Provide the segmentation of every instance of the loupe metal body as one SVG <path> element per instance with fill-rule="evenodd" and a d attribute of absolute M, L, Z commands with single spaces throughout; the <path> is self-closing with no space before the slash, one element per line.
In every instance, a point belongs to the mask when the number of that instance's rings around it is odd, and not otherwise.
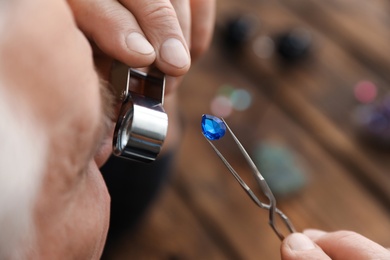
<path fill-rule="evenodd" d="M 117 91 L 122 88 L 121 100 L 122 102 L 117 122 L 115 128 L 113 143 L 113 154 L 117 156 L 141 162 L 153 162 L 160 152 L 167 133 L 168 125 L 168 117 L 163 108 L 165 85 L 165 77 L 163 73 L 154 68 L 147 72 L 138 71 L 127 67 L 122 64 L 115 64 L 112 70 L 112 78 L 111 82 Z M 123 85 L 125 87 L 123 92 Z"/>

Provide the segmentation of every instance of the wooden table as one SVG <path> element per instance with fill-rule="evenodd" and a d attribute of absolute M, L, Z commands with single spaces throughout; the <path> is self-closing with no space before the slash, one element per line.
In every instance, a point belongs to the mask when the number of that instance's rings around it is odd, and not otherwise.
<path fill-rule="evenodd" d="M 390 84 L 390 4 L 384 0 L 371 1 L 361 0 L 350 1 L 344 0 L 323 1 L 309 0 L 268 1 L 262 0 L 218 1 L 216 34 L 211 49 L 203 59 L 194 65 L 179 92 L 181 112 L 184 124 L 183 134 L 172 178 L 148 212 L 137 233 L 129 234 L 112 254 L 112 259 L 279 259 L 280 242 L 267 223 L 267 212 L 256 207 L 229 173 L 204 139 L 200 130 L 201 114 L 210 113 L 210 103 L 222 84 L 242 87 L 251 93 L 254 101 L 250 108 L 242 112 L 235 111 L 227 120 L 249 152 L 257 142 L 266 140 L 280 143 L 295 153 L 306 174 L 307 185 L 296 194 L 278 200 L 278 205 L 291 219 L 298 230 L 312 227 L 327 230 L 347 229 L 356 231 L 386 246 L 390 246 L 390 163 L 389 150 L 376 148 L 361 141 L 357 135 L 357 130 L 351 119 L 351 115 L 358 104 L 353 95 L 353 88 L 358 81 L 367 80 L 376 82 L 380 96 L 389 91 Z M 296 66 L 282 66 L 276 54 L 269 58 L 261 59 L 254 54 L 251 45 L 258 36 L 268 36 L 272 38 L 284 31 L 296 27 L 306 28 L 313 36 L 314 48 L 310 59 Z M 243 14 L 252 15 L 258 19 L 259 26 L 241 51 L 236 55 L 228 55 L 222 46 L 221 33 L 229 18 Z M 243 160 L 233 147 L 228 146 L 225 155 L 243 175 L 249 176 Z"/>

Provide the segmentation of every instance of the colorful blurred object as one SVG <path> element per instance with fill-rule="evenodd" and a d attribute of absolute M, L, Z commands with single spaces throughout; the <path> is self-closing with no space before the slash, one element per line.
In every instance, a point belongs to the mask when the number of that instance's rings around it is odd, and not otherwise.
<path fill-rule="evenodd" d="M 360 129 L 363 136 L 369 139 L 373 143 L 379 144 L 382 146 L 390 146 L 390 95 L 383 97 L 382 100 L 372 104 L 361 105 L 356 108 L 354 115 L 354 119 Z"/>
<path fill-rule="evenodd" d="M 370 103 L 374 101 L 377 96 L 377 87 L 373 82 L 369 81 L 361 81 L 357 83 L 354 88 L 354 93 L 356 100 L 362 103 Z"/>
<path fill-rule="evenodd" d="M 210 105 L 211 113 L 219 117 L 227 118 L 234 111 L 245 111 L 251 106 L 252 102 L 252 95 L 246 90 L 242 88 L 236 88 L 228 84 L 223 84 L 218 90 L 216 96 L 212 100 Z"/>
<path fill-rule="evenodd" d="M 304 186 L 306 182 L 305 173 L 298 163 L 295 153 L 279 143 L 268 141 L 264 141 L 259 144 L 254 151 L 253 158 L 255 163 L 259 170 L 266 180 L 275 195 L 284 197 L 296 192 Z"/>

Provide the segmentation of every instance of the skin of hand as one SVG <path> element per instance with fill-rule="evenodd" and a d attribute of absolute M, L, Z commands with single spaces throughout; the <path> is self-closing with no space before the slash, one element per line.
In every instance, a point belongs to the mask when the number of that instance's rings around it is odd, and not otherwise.
<path fill-rule="evenodd" d="M 101 82 L 94 66 L 108 69 L 107 60 L 118 59 L 134 67 L 150 66 L 153 62 L 163 71 L 174 78 L 182 75 L 190 68 L 190 52 L 196 57 L 206 49 L 211 39 L 214 15 L 214 0 L 171 1 L 109 1 L 97 0 L 69 1 L 70 6 L 63 0 L 8 1 L 5 22 L 7 30 L 1 32 L 0 57 L 6 62 L 0 63 L 0 75 L 10 95 L 29 108 L 32 119 L 42 130 L 42 135 L 47 138 L 47 158 L 43 158 L 45 165 L 42 182 L 33 211 L 36 240 L 28 252 L 28 259 L 98 259 L 102 252 L 108 227 L 110 199 L 99 169 L 111 153 L 112 123 L 109 119 L 112 114 L 113 99 Z M 97 50 L 94 61 L 91 45 Z M 173 85 L 168 91 L 175 89 Z"/>
<path fill-rule="evenodd" d="M 305 233 L 295 233 L 288 236 L 283 242 L 281 246 L 281 252 L 282 260 L 326 260 L 330 259 L 337 260 L 383 260 L 390 259 L 390 251 L 387 249 L 363 236 L 354 232 L 348 231 L 325 232 L 323 231 L 310 229 L 303 232 Z"/>
<path fill-rule="evenodd" d="M 167 94 L 176 88 L 179 82 L 175 77 L 181 76 L 188 71 L 192 59 L 199 57 L 209 46 L 213 31 L 215 16 L 215 0 L 119 0 L 68 0 L 76 19 L 78 26 L 100 51 L 95 52 L 100 60 L 101 73 L 106 79 L 109 67 L 108 63 L 113 59 L 118 60 L 134 68 L 146 67 L 154 64 L 168 76 L 166 90 Z M 107 58 L 104 64 L 104 57 Z"/>

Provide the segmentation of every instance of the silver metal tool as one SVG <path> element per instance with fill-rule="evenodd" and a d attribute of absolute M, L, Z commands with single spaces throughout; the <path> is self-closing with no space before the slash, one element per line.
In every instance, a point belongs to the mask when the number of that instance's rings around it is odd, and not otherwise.
<path fill-rule="evenodd" d="M 168 127 L 168 117 L 163 108 L 165 85 L 165 78 L 164 74 L 155 68 L 150 69 L 147 73 L 129 68 L 121 64 L 116 64 L 112 70 L 112 83 L 117 90 L 122 88 L 121 100 L 122 102 L 117 122 L 115 128 L 113 143 L 113 154 L 120 157 L 142 162 L 151 162 L 155 160 L 160 151 L 166 136 Z"/>
<path fill-rule="evenodd" d="M 266 181 L 260 173 L 256 166 L 238 139 L 227 124 L 223 118 L 220 118 L 223 122 L 240 150 L 248 163 L 256 180 L 265 196 L 269 199 L 269 204 L 264 203 L 260 201 L 260 200 L 243 180 L 240 176 L 229 163 L 226 159 L 216 147 L 209 139 L 205 137 L 219 157 L 245 191 L 256 205 L 261 208 L 269 211 L 269 223 L 272 228 L 278 237 L 283 240 L 285 236 L 283 234 L 280 230 L 276 222 L 276 217 L 279 216 L 287 228 L 290 233 L 296 232 L 294 227 L 287 216 L 280 210 L 276 206 L 276 200 L 273 194 Z"/>

